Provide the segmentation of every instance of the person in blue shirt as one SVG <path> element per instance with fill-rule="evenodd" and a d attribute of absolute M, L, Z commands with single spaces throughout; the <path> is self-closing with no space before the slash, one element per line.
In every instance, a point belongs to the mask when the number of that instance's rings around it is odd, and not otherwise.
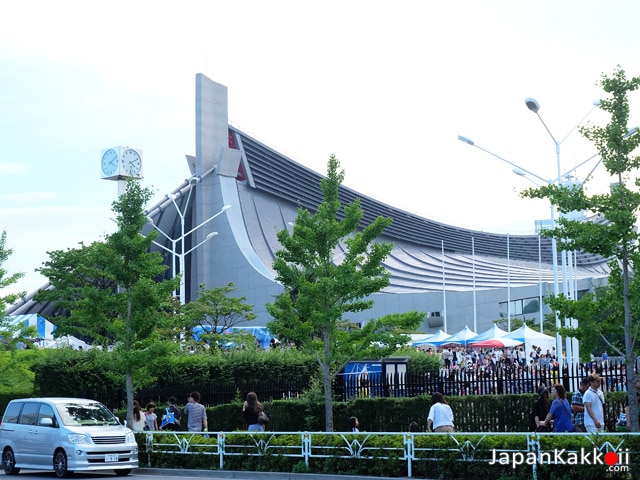
<path fill-rule="evenodd" d="M 562 384 L 554 384 L 551 389 L 551 394 L 554 399 L 552 403 L 548 414 L 543 424 L 548 426 L 552 419 L 553 421 L 553 432 L 575 432 L 575 426 L 572 420 L 571 408 L 567 399 L 566 398 L 566 390 Z"/>

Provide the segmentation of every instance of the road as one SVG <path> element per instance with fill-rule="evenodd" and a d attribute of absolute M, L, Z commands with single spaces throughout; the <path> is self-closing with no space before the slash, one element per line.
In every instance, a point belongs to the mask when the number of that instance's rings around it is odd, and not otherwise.
<path fill-rule="evenodd" d="M 229 471 L 187 470 L 157 469 L 139 468 L 126 477 L 115 477 L 111 471 L 91 474 L 76 473 L 71 477 L 75 480 L 102 480 L 106 478 L 113 479 L 120 478 L 125 479 L 129 478 L 143 480 L 147 479 L 180 480 L 201 480 L 205 478 L 209 480 L 321 480 L 398 480 L 398 478 L 380 477 L 370 477 L 339 475 L 301 474 L 286 472 L 251 472 Z M 22 470 L 15 480 L 41 480 L 56 479 L 54 472 Z"/>

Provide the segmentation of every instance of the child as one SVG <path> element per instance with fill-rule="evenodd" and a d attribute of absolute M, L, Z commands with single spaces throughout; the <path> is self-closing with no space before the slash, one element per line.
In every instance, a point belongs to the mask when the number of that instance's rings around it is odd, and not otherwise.
<path fill-rule="evenodd" d="M 353 416 L 351 417 L 350 417 L 348 421 L 349 425 L 349 428 L 351 432 L 359 432 L 359 422 L 357 418 L 358 417 Z"/>

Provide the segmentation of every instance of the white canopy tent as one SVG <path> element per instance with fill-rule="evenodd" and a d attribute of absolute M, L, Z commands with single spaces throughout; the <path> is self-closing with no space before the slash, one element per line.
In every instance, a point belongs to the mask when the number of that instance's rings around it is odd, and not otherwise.
<path fill-rule="evenodd" d="M 477 342 L 496 342 L 483 345 L 486 347 L 515 347 L 518 345 L 524 345 L 525 351 L 525 355 L 528 357 L 534 346 L 541 348 L 542 353 L 551 352 L 555 352 L 554 348 L 556 343 L 555 338 L 541 333 L 525 325 L 512 332 L 507 332 L 494 325 L 492 328 L 480 334 L 472 335 L 474 333 L 467 327 L 453 335 L 449 335 L 440 329 L 437 333 L 413 341 L 411 346 L 425 348 L 429 346 L 438 347 L 452 343 L 457 343 L 461 345 L 465 345 L 476 346 Z"/>
<path fill-rule="evenodd" d="M 443 343 L 442 341 L 452 336 L 448 334 L 442 330 L 438 330 L 438 332 L 419 341 L 413 343 L 413 346 L 433 345 L 435 346 L 439 345 Z"/>
<path fill-rule="evenodd" d="M 499 338 L 505 338 L 519 341 L 525 345 L 525 355 L 528 357 L 534 346 L 541 348 L 542 353 L 551 352 L 555 352 L 556 339 L 548 335 L 536 331 L 524 324 L 523 326 L 516 330 L 507 334 Z"/>
<path fill-rule="evenodd" d="M 491 339 L 476 341 L 472 342 L 470 345 L 475 348 L 496 348 L 515 347 L 523 343 L 519 341 L 502 337 L 500 338 Z"/>
<path fill-rule="evenodd" d="M 493 327 L 488 330 L 469 339 L 470 343 L 487 340 L 492 340 L 500 338 L 507 334 L 508 332 L 501 329 L 494 324 Z"/>
<path fill-rule="evenodd" d="M 478 335 L 468 327 L 466 325 L 462 330 L 457 333 L 452 335 L 445 339 L 445 344 L 454 344 L 467 346 L 470 342 L 470 339 Z"/>

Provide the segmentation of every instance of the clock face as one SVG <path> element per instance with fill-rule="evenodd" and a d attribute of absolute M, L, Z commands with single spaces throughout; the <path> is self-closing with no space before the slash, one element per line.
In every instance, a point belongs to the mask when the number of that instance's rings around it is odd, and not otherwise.
<path fill-rule="evenodd" d="M 123 169 L 127 175 L 134 176 L 138 175 L 141 171 L 142 163 L 141 157 L 137 151 L 133 149 L 128 149 L 123 152 L 122 158 L 122 165 Z"/>
<path fill-rule="evenodd" d="M 115 149 L 110 149 L 105 151 L 102 157 L 101 166 L 102 171 L 105 176 L 111 176 L 117 173 L 119 164 L 118 153 Z"/>

